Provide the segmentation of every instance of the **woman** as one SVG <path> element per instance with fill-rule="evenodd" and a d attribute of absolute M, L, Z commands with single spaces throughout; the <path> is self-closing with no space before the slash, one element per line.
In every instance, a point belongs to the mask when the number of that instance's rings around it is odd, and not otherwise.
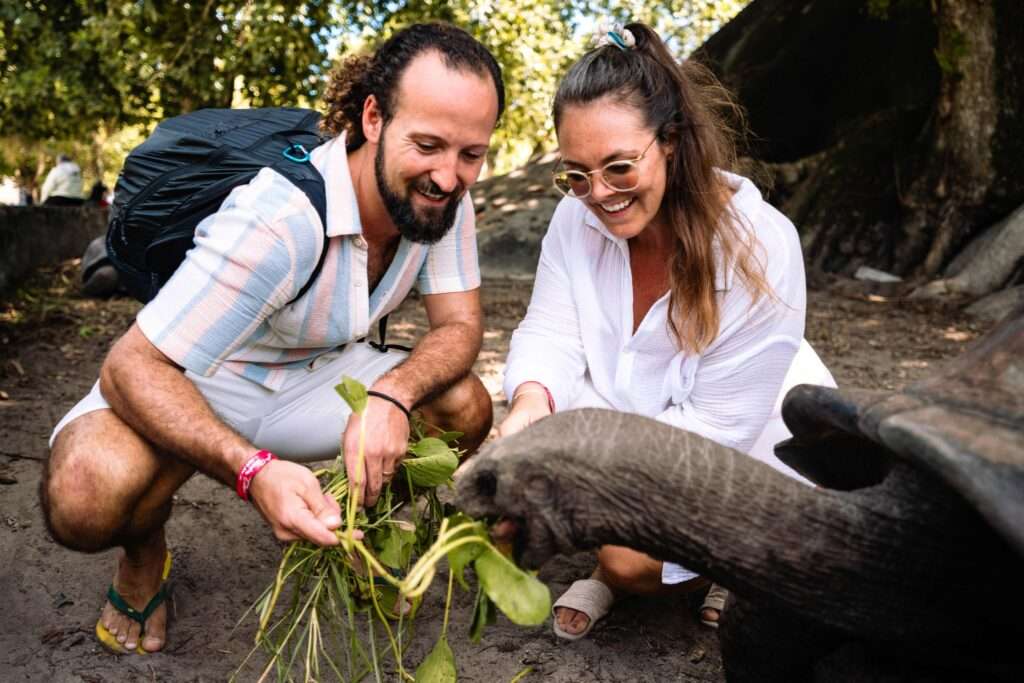
<path fill-rule="evenodd" d="M 574 65 L 560 85 L 554 101 L 554 118 L 562 159 L 555 172 L 555 185 L 566 197 L 556 209 L 544 241 L 529 311 L 512 338 L 504 382 L 511 409 L 498 434 L 508 435 L 557 410 L 597 406 L 647 415 L 730 446 L 797 476 L 773 456 L 773 444 L 789 435 L 778 413 L 783 393 L 796 383 L 835 384 L 803 337 L 806 292 L 800 243 L 792 223 L 764 201 L 752 182 L 727 172 L 735 159 L 730 133 L 719 117 L 737 110 L 707 71 L 691 61 L 678 65 L 654 30 L 636 23 L 605 34 L 602 43 Z M 620 595 L 704 589 L 709 583 L 693 572 L 625 548 L 606 546 L 598 551 L 598 565 L 590 579 L 576 582 L 555 604 L 555 633 L 566 639 L 582 638 Z M 713 585 L 700 615 L 703 623 L 716 627 L 726 592 Z"/>

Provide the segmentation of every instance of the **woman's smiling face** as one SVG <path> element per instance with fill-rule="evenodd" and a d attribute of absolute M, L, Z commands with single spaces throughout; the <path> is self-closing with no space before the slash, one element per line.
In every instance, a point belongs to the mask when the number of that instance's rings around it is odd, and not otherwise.
<path fill-rule="evenodd" d="M 602 179 L 600 171 L 590 175 L 591 193 L 581 200 L 598 216 L 610 233 L 622 239 L 629 239 L 642 233 L 659 216 L 666 187 L 666 160 L 665 147 L 657 142 L 650 144 L 657 134 L 645 124 L 642 114 L 634 108 L 603 98 L 589 103 L 568 105 L 563 111 L 557 132 L 564 169 L 587 172 L 602 168 L 612 162 L 644 157 L 636 162 L 640 183 L 630 191 L 613 190 Z"/>

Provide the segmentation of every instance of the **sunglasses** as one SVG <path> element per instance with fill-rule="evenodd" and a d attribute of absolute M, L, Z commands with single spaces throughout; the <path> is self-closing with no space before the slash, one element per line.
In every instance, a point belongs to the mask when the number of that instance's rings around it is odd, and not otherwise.
<path fill-rule="evenodd" d="M 639 186 L 641 177 L 639 168 L 639 164 L 658 137 L 654 137 L 640 155 L 632 159 L 618 160 L 608 163 L 601 168 L 586 172 L 577 170 L 557 169 L 553 175 L 553 184 L 558 191 L 567 196 L 581 199 L 587 197 L 592 191 L 592 175 L 599 174 L 600 179 L 609 189 L 619 192 L 627 192 L 635 189 Z"/>

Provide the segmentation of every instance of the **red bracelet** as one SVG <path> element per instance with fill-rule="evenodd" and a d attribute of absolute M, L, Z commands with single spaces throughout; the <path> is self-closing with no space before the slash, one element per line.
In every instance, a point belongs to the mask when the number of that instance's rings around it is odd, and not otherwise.
<path fill-rule="evenodd" d="M 541 385 L 544 390 L 548 402 L 548 406 L 551 414 L 555 414 L 556 410 L 555 402 L 551 393 L 549 389 L 545 386 Z"/>
<path fill-rule="evenodd" d="M 268 450 L 260 450 L 248 459 L 242 467 L 237 476 L 236 483 L 236 491 L 239 497 L 244 501 L 249 502 L 249 491 L 253 478 L 270 462 L 278 458 Z"/>
<path fill-rule="evenodd" d="M 544 394 L 546 397 L 550 413 L 553 414 L 556 412 L 556 406 L 552 395 L 549 389 L 543 384 L 535 380 L 527 380 L 519 384 L 520 388 L 524 384 L 530 383 L 537 384 L 542 389 Z M 520 393 L 517 386 L 517 390 L 513 394 L 513 401 Z M 526 393 L 531 390 L 528 389 L 522 393 Z"/>

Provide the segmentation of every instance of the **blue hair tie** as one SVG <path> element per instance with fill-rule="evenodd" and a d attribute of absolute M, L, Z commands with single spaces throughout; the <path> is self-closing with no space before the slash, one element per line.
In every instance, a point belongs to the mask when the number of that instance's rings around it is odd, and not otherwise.
<path fill-rule="evenodd" d="M 618 32 L 614 31 L 609 31 L 607 35 L 620 50 L 625 51 L 629 49 L 626 43 L 622 37 Z"/>
<path fill-rule="evenodd" d="M 622 51 L 628 51 L 632 49 L 636 46 L 636 39 L 632 32 L 628 29 L 617 24 L 613 25 L 602 21 L 597 28 L 593 35 L 593 44 L 597 47 L 608 45 L 613 45 Z"/>

